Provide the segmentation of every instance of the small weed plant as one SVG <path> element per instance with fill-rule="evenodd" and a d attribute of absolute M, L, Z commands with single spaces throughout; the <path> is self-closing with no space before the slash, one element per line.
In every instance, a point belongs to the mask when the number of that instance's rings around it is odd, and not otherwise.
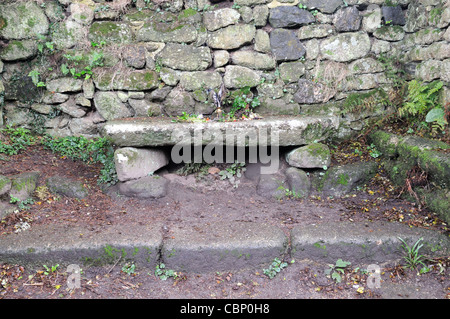
<path fill-rule="evenodd" d="M 166 280 L 171 277 L 172 277 L 175 279 L 177 278 L 177 274 L 174 270 L 168 269 L 165 268 L 165 264 L 163 263 L 161 263 L 157 265 L 155 271 L 155 275 L 161 280 Z"/>
<path fill-rule="evenodd" d="M 43 265 L 44 269 L 45 267 L 44 275 L 46 275 L 47 276 L 56 272 L 59 266 L 59 264 L 55 264 L 57 265 L 53 265 L 50 267 L 46 266 L 48 265 Z"/>
<path fill-rule="evenodd" d="M 107 138 L 89 139 L 83 136 L 72 136 L 56 138 L 45 136 L 42 142 L 44 146 L 51 150 L 53 152 L 69 158 L 73 160 L 80 160 L 88 164 L 99 163 L 103 164 L 98 181 L 99 184 L 105 184 L 112 185 L 118 183 L 117 174 L 115 170 L 114 159 L 114 152 L 110 142 Z"/>
<path fill-rule="evenodd" d="M 121 271 L 126 274 L 130 276 L 135 274 L 136 267 L 134 263 L 127 263 L 123 265 Z"/>
<path fill-rule="evenodd" d="M 427 258 L 423 255 L 419 254 L 420 249 L 423 247 L 422 240 L 423 242 L 423 238 L 419 238 L 414 244 L 411 248 L 403 238 L 397 237 L 402 243 L 402 248 L 404 252 L 404 256 L 403 258 L 405 262 L 406 263 L 405 268 L 414 269 L 416 269 L 421 265 L 423 268 L 424 266 L 427 270 L 427 266 L 423 263 L 426 259 Z"/>
<path fill-rule="evenodd" d="M 245 167 L 245 163 L 242 163 L 236 162 L 232 164 L 227 168 L 219 172 L 220 179 L 223 180 L 228 179 L 231 184 L 236 188 L 237 188 L 240 182 L 238 179 L 242 176 L 242 173 L 244 173 L 246 169 Z"/>
<path fill-rule="evenodd" d="M 15 128 L 8 126 L 5 128 L 0 130 L 0 149 L 0 153 L 3 153 L 7 155 L 16 155 L 27 148 L 29 146 L 35 144 L 36 140 L 31 134 L 30 130 L 20 127 Z M 5 138 L 1 138 L 2 136 Z"/>
<path fill-rule="evenodd" d="M 351 262 L 345 261 L 341 260 L 343 259 L 338 259 L 334 265 L 333 264 L 329 264 L 329 268 L 326 269 L 325 272 L 326 275 L 331 277 L 336 283 L 340 283 L 342 280 L 342 273 L 343 275 L 345 270 L 350 264 L 351 266 Z"/>
<path fill-rule="evenodd" d="M 273 262 L 270 264 L 269 268 L 265 269 L 263 269 L 263 273 L 271 279 L 273 279 L 277 274 L 281 272 L 281 270 L 287 267 L 289 263 L 281 261 L 279 258 L 274 258 Z"/>

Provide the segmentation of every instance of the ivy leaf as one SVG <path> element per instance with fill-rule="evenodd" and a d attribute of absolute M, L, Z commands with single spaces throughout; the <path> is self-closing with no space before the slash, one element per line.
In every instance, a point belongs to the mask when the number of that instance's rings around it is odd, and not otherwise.
<path fill-rule="evenodd" d="M 428 123 L 435 122 L 445 121 L 445 113 L 443 109 L 441 108 L 435 107 L 437 108 L 434 108 L 427 113 L 425 121 Z"/>

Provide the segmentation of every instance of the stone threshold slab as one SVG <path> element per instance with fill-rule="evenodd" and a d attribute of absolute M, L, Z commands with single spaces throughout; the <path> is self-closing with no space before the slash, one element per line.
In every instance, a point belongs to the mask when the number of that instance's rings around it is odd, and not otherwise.
<path fill-rule="evenodd" d="M 243 222 L 217 223 L 180 225 L 163 232 L 162 224 L 157 223 L 150 225 L 109 226 L 96 231 L 74 227 L 66 227 L 51 225 L 37 225 L 26 231 L 0 237 L 0 263 L 5 263 L 34 266 L 40 268 L 44 265 L 64 265 L 75 264 L 81 267 L 112 265 L 116 264 L 121 265 L 127 261 L 135 263 L 136 267 L 143 269 L 155 269 L 156 265 L 163 262 L 167 269 L 189 273 L 197 273 L 215 271 L 232 271 L 246 269 L 266 269 L 276 257 L 333 264 L 339 259 L 349 261 L 354 265 L 380 264 L 400 261 L 403 257 L 402 244 L 398 237 L 403 238 L 411 247 L 420 237 L 424 238 L 420 253 L 429 256 L 446 256 L 450 251 L 450 239 L 438 232 L 419 228 L 412 228 L 399 223 L 379 222 L 367 223 L 328 223 L 295 227 L 287 234 L 277 226 L 259 223 Z"/>
<path fill-rule="evenodd" d="M 435 231 L 414 227 L 412 228 L 404 224 L 393 222 L 354 223 L 346 222 L 344 223 L 327 223 L 315 225 L 301 226 L 294 227 L 291 232 L 291 255 L 297 259 L 306 259 L 333 264 L 339 259 L 362 265 L 379 264 L 401 260 L 405 253 L 402 247 L 402 243 L 398 238 L 404 239 L 411 248 L 422 237 L 424 246 L 420 249 L 420 254 L 431 256 L 446 256 L 450 251 L 450 239 L 442 234 Z"/>
<path fill-rule="evenodd" d="M 256 120 L 244 120 L 233 122 L 210 121 L 206 122 L 172 122 L 174 118 L 133 118 L 109 121 L 103 126 L 101 135 L 110 137 L 115 145 L 122 146 L 149 147 L 183 145 L 203 145 L 212 144 L 216 145 L 247 146 L 259 145 L 288 146 L 303 145 L 324 140 L 336 133 L 339 126 L 339 119 L 335 117 L 320 116 L 314 117 L 290 116 L 274 116 Z"/>
<path fill-rule="evenodd" d="M 107 264 L 113 264 L 119 261 L 132 260 L 138 265 L 147 265 L 154 269 L 159 261 L 159 254 L 162 243 L 161 224 L 156 224 L 148 225 L 112 226 L 93 231 L 85 228 L 56 225 L 39 225 L 33 226 L 28 230 L 0 237 L 0 262 L 35 266 L 41 268 L 43 264 L 50 265 L 60 264 L 64 265 L 75 264 L 81 267 L 92 265 L 99 266 Z"/>
<path fill-rule="evenodd" d="M 226 271 L 245 269 L 261 269 L 268 266 L 274 259 L 288 253 L 288 238 L 280 228 L 270 225 L 258 223 L 244 222 L 218 223 L 191 225 L 173 228 L 168 239 L 164 241 L 162 252 L 163 260 L 167 268 L 185 272 Z"/>

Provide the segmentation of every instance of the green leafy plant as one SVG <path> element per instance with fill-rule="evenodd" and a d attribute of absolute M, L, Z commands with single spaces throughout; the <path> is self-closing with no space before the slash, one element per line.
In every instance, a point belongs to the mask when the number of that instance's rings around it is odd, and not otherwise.
<path fill-rule="evenodd" d="M 270 264 L 269 268 L 265 269 L 263 269 L 263 273 L 271 279 L 273 279 L 280 271 L 288 266 L 288 264 L 287 262 L 283 262 L 278 258 L 274 258 L 273 262 Z"/>
<path fill-rule="evenodd" d="M 370 156 L 374 158 L 377 158 L 383 154 L 375 148 L 377 147 L 373 144 L 369 144 L 371 145 L 367 146 L 367 150 L 368 150 Z"/>
<path fill-rule="evenodd" d="M 204 116 L 202 116 L 191 114 L 186 113 L 188 112 L 182 112 L 182 115 L 178 116 L 177 119 L 172 120 L 172 122 L 204 122 L 207 120 L 202 117 Z"/>
<path fill-rule="evenodd" d="M 134 263 L 127 263 L 123 265 L 121 271 L 128 275 L 132 275 L 136 273 L 135 272 L 136 267 Z"/>
<path fill-rule="evenodd" d="M 1 135 L 5 136 L 6 138 L 0 140 L 0 153 L 3 153 L 7 155 L 16 155 L 22 151 L 27 149 L 28 146 L 35 144 L 36 140 L 34 136 L 32 136 L 30 130 L 20 127 L 15 128 L 8 126 L 5 128 L 0 130 Z"/>
<path fill-rule="evenodd" d="M 432 133 L 434 134 L 439 130 L 444 132 L 445 128 L 448 124 L 446 117 L 445 110 L 439 107 L 435 107 L 428 112 L 425 119 L 426 123 L 431 123 L 432 127 Z"/>
<path fill-rule="evenodd" d="M 351 262 L 345 261 L 341 260 L 343 259 L 338 259 L 334 265 L 333 264 L 329 264 L 329 268 L 325 270 L 325 274 L 327 275 L 331 275 L 331 278 L 337 282 L 338 283 L 342 282 L 342 278 L 341 274 L 344 274 L 345 269 L 350 265 L 351 265 Z"/>
<path fill-rule="evenodd" d="M 63 63 L 61 66 L 61 71 L 64 75 L 71 74 L 74 78 L 78 78 L 89 79 L 93 74 L 92 70 L 96 67 L 103 66 L 104 56 L 103 52 L 99 51 L 94 51 L 87 57 L 88 61 L 88 65 L 84 66 L 83 68 L 79 69 L 79 64 L 87 58 L 82 55 L 78 55 L 64 54 L 63 57 L 67 59 L 67 63 Z M 98 46 L 99 44 L 95 45 Z"/>
<path fill-rule="evenodd" d="M 260 101 L 257 97 L 253 97 L 250 90 L 250 87 L 245 87 L 240 89 L 231 102 L 229 99 L 226 103 L 231 104 L 231 108 L 228 114 L 228 119 L 235 119 L 236 115 L 240 115 L 247 116 L 251 113 L 254 108 L 260 105 Z"/>
<path fill-rule="evenodd" d="M 46 135 L 42 141 L 42 144 L 53 152 L 72 159 L 73 160 L 80 160 L 88 164 L 97 163 L 103 164 L 98 181 L 99 184 L 105 184 L 112 185 L 118 183 L 117 174 L 115 170 L 114 159 L 114 152 L 110 140 L 106 138 L 89 139 L 83 136 L 73 136 L 54 138 Z"/>
<path fill-rule="evenodd" d="M 405 268 L 416 269 L 420 264 L 424 267 L 427 267 L 426 266 L 423 261 L 427 258 L 423 255 L 419 254 L 420 249 L 424 246 L 420 243 L 424 240 L 423 239 L 422 237 L 417 240 L 412 247 L 409 246 L 403 238 L 397 237 L 402 243 L 402 248 L 405 254 L 403 258 L 404 258 L 405 264 L 406 262 Z"/>
<path fill-rule="evenodd" d="M 175 279 L 177 278 L 177 274 L 174 270 L 168 269 L 165 268 L 165 264 L 163 263 L 159 263 L 161 264 L 156 265 L 155 274 L 160 280 L 166 280 L 171 277 L 172 277 Z"/>
<path fill-rule="evenodd" d="M 241 177 L 243 172 L 245 172 L 246 168 L 245 167 L 245 163 L 243 163 L 235 162 L 228 167 L 224 170 L 221 170 L 219 173 L 220 179 L 223 180 L 228 179 L 231 184 L 236 188 L 237 188 L 240 182 L 240 181 L 236 179 Z"/>
<path fill-rule="evenodd" d="M 290 189 L 285 187 L 282 185 L 280 185 L 277 189 L 277 190 L 281 190 L 284 194 L 285 197 L 295 199 L 300 199 L 304 196 L 301 195 L 303 194 L 297 193 L 295 189 L 290 190 Z M 282 197 L 281 195 L 280 197 Z"/>
<path fill-rule="evenodd" d="M 30 71 L 28 75 L 31 79 L 33 83 L 36 87 L 45 87 L 45 83 L 41 81 L 40 80 L 40 72 L 38 70 L 34 69 L 35 70 Z"/>
<path fill-rule="evenodd" d="M 51 274 L 56 272 L 59 266 L 59 264 L 55 264 L 57 265 L 53 265 L 50 267 L 46 266 L 48 265 L 43 265 L 44 269 L 45 267 L 44 275 L 48 275 L 47 276 Z"/>
<path fill-rule="evenodd" d="M 435 107 L 439 105 L 440 91 L 443 86 L 443 82 L 439 81 L 434 81 L 428 84 L 424 84 L 423 82 L 416 80 L 411 80 L 408 85 L 408 92 L 403 105 L 398 111 L 401 117 L 416 117 L 422 119 L 428 111 Z"/>

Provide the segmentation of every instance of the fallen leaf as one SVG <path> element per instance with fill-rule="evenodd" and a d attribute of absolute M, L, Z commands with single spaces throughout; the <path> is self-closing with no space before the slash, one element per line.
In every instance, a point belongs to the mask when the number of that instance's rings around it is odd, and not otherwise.
<path fill-rule="evenodd" d="M 208 169 L 208 173 L 212 175 L 217 174 L 220 172 L 220 169 L 216 167 L 211 167 Z"/>

